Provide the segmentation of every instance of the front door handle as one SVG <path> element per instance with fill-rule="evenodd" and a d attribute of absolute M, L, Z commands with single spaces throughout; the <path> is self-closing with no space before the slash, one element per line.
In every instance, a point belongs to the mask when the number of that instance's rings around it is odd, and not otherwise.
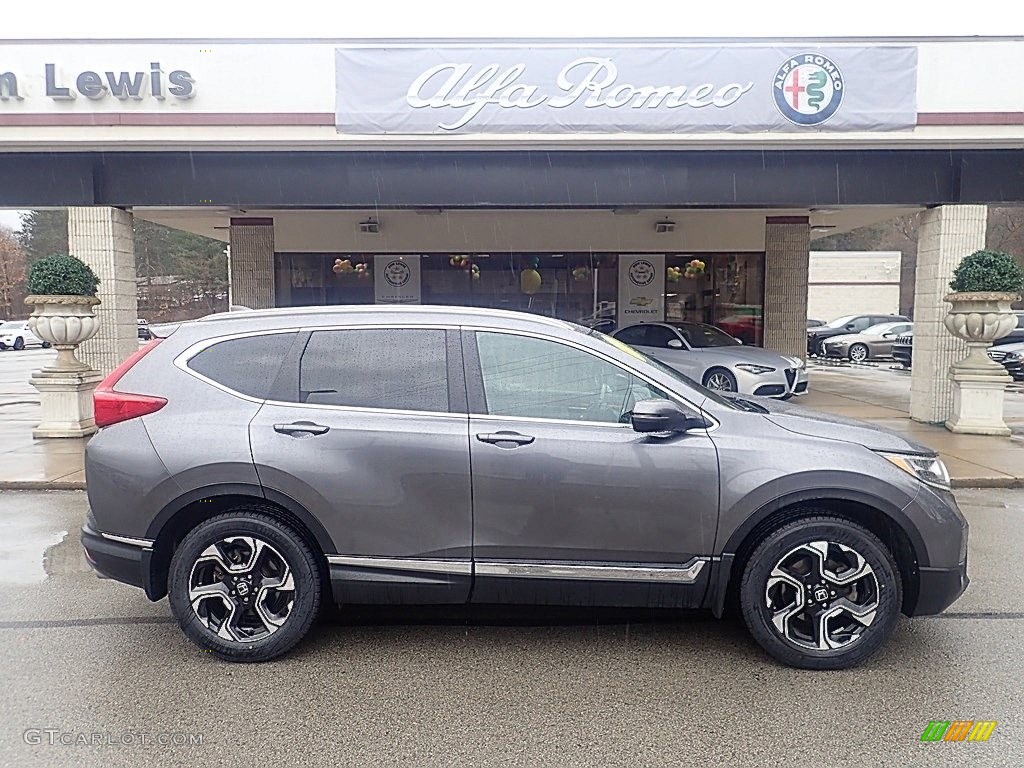
<path fill-rule="evenodd" d="M 305 434 L 314 435 L 321 435 L 329 432 L 329 427 L 311 422 L 305 421 L 300 421 L 288 424 L 274 424 L 273 427 L 276 432 L 287 435 L 294 436 Z"/>
<path fill-rule="evenodd" d="M 511 431 L 500 431 L 493 433 L 479 433 L 475 436 L 482 442 L 494 444 L 500 447 L 515 447 L 521 445 L 527 445 L 534 442 L 535 438 L 530 436 Z M 503 443 L 508 445 L 502 445 Z"/>

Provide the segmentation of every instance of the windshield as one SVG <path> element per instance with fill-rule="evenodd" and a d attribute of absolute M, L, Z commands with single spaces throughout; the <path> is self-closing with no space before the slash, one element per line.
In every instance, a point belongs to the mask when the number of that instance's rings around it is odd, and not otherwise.
<path fill-rule="evenodd" d="M 881 324 L 869 327 L 862 332 L 864 335 L 877 336 L 882 336 L 896 326 L 890 322 L 885 324 Z"/>
<path fill-rule="evenodd" d="M 0 331 L 9 330 L 15 330 L 23 328 L 23 323 L 8 321 L 0 324 Z"/>
<path fill-rule="evenodd" d="M 705 348 L 741 345 L 736 338 L 713 326 L 699 323 L 672 323 L 672 325 L 680 331 L 690 346 L 694 348 Z"/>
<path fill-rule="evenodd" d="M 855 318 L 855 316 L 842 316 L 831 321 L 825 325 L 825 327 L 832 328 L 839 328 L 844 326 Z"/>
<path fill-rule="evenodd" d="M 739 406 L 716 393 L 707 389 L 697 382 L 689 377 L 661 362 L 614 338 L 595 330 L 584 329 L 589 336 L 654 367 L 671 379 L 677 382 L 716 403 L 732 410 L 743 410 Z"/>

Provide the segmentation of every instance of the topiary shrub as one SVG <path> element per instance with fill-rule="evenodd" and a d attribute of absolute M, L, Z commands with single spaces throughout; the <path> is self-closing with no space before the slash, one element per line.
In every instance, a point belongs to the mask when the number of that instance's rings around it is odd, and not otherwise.
<path fill-rule="evenodd" d="M 28 279 L 29 293 L 37 295 L 67 295 L 94 296 L 100 281 L 90 267 L 76 257 L 68 255 L 51 255 L 38 260 L 30 269 Z"/>
<path fill-rule="evenodd" d="M 954 271 L 950 287 L 954 292 L 1003 292 L 1020 294 L 1024 289 L 1024 271 L 1011 255 L 1002 252 L 983 250 L 979 250 L 965 257 Z"/>

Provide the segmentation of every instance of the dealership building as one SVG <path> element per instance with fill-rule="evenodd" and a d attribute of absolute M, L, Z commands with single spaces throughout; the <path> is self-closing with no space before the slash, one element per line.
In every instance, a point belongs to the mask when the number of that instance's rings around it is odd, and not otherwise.
<path fill-rule="evenodd" d="M 83 346 L 83 358 L 107 371 L 137 346 L 133 216 L 219 239 L 229 245 L 232 303 L 256 307 L 408 302 L 496 307 L 540 313 L 604 328 L 645 320 L 695 320 L 719 325 L 746 341 L 804 357 L 810 240 L 923 209 L 917 259 L 912 417 L 936 423 L 949 416 L 952 395 L 946 372 L 965 347 L 942 328 L 948 279 L 960 258 L 984 245 L 987 204 L 1024 204 L 1024 38 L 838 39 L 812 40 L 280 41 L 276 40 L 0 41 L 0 208 L 69 207 L 69 251 L 91 264 L 101 278 L 101 332 Z"/>

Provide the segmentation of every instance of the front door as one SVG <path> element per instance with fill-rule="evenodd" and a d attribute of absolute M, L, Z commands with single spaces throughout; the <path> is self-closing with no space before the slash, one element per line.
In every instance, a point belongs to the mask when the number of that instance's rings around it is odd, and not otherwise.
<path fill-rule="evenodd" d="M 349 328 L 312 331 L 300 355 L 290 355 L 273 394 L 250 424 L 251 445 L 257 474 L 270 499 L 277 493 L 293 499 L 322 523 L 338 550 L 327 554 L 335 596 L 339 602 L 465 602 L 471 586 L 471 507 L 467 418 L 458 332 L 432 328 Z M 457 372 L 457 386 L 450 386 L 451 372 Z"/>
<path fill-rule="evenodd" d="M 595 604 L 695 606 L 705 591 L 718 508 L 718 466 L 715 448 L 706 433 L 653 437 L 633 432 L 628 415 L 635 401 L 669 396 L 651 382 L 591 350 L 565 342 L 509 332 L 478 331 L 463 335 L 470 403 L 470 445 L 473 480 L 475 586 L 473 601 L 514 601 Z"/>

